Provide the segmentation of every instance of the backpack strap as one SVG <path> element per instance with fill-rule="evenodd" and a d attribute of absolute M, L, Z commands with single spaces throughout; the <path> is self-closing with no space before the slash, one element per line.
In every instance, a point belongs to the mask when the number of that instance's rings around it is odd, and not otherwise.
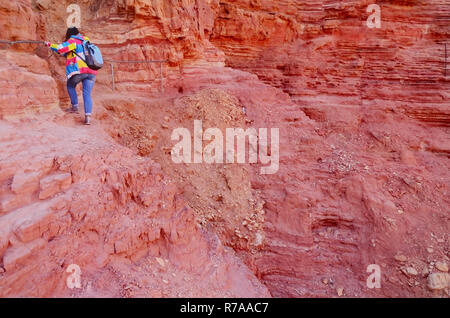
<path fill-rule="evenodd" d="M 76 36 L 73 36 L 71 37 L 79 40 L 82 41 L 82 44 L 81 44 L 83 48 L 84 54 L 86 56 L 90 54 L 91 53 L 87 52 L 86 51 L 85 45 L 91 42 L 87 39 L 84 39 L 80 37 Z M 73 51 L 74 54 L 80 58 L 83 62 L 87 64 L 86 60 L 81 57 L 76 51 Z"/>
<path fill-rule="evenodd" d="M 73 52 L 74 54 L 80 58 L 83 62 L 87 64 L 86 60 L 84 59 L 74 51 Z"/>

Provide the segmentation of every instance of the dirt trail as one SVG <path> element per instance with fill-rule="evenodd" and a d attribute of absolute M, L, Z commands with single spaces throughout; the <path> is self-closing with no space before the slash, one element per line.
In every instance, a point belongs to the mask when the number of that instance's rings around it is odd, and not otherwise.
<path fill-rule="evenodd" d="M 225 297 L 270 296 L 268 291 L 234 253 L 231 249 L 225 248 L 215 234 L 197 227 L 194 213 L 185 203 L 174 182 L 151 159 L 138 156 L 128 149 L 119 145 L 104 132 L 98 120 L 91 127 L 80 124 L 81 115 L 67 114 L 57 111 L 29 119 L 2 121 L 0 144 L 3 150 L 0 159 L 0 214 L 1 296 L 146 297 Z M 66 287 L 67 267 L 74 263 L 82 270 L 82 287 L 72 291 Z"/>

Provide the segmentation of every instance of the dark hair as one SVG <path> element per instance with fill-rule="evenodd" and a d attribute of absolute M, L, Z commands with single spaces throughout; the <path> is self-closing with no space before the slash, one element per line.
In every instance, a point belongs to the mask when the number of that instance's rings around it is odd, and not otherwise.
<path fill-rule="evenodd" d="M 78 29 L 79 28 L 73 27 L 69 28 L 68 28 L 66 33 L 65 40 L 63 41 L 67 41 L 72 37 L 70 36 L 78 35 L 80 33 Z"/>

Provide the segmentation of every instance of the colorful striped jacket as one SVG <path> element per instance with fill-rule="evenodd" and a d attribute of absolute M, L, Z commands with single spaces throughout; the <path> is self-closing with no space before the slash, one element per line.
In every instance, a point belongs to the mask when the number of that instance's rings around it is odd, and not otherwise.
<path fill-rule="evenodd" d="M 51 44 L 50 47 L 52 50 L 60 54 L 65 54 L 67 58 L 66 67 L 66 75 L 69 80 L 73 75 L 87 73 L 97 75 L 97 71 L 90 69 L 84 61 L 79 57 L 80 55 L 85 60 L 83 45 L 82 45 L 84 40 L 88 40 L 90 39 L 79 34 L 77 36 L 73 36 L 67 41 L 59 45 L 57 44 Z M 79 56 L 77 56 L 74 52 L 76 52 Z"/>

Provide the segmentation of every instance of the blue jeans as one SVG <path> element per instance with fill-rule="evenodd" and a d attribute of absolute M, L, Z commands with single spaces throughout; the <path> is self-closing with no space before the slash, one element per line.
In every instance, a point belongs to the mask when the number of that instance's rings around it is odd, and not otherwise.
<path fill-rule="evenodd" d="M 71 77 L 67 82 L 67 87 L 68 93 L 70 97 L 73 108 L 78 108 L 78 98 L 76 90 L 76 87 L 81 81 L 83 86 L 83 96 L 85 115 L 92 115 L 92 110 L 93 104 L 91 94 L 96 80 L 96 76 L 92 74 L 88 74 L 78 74 Z"/>

